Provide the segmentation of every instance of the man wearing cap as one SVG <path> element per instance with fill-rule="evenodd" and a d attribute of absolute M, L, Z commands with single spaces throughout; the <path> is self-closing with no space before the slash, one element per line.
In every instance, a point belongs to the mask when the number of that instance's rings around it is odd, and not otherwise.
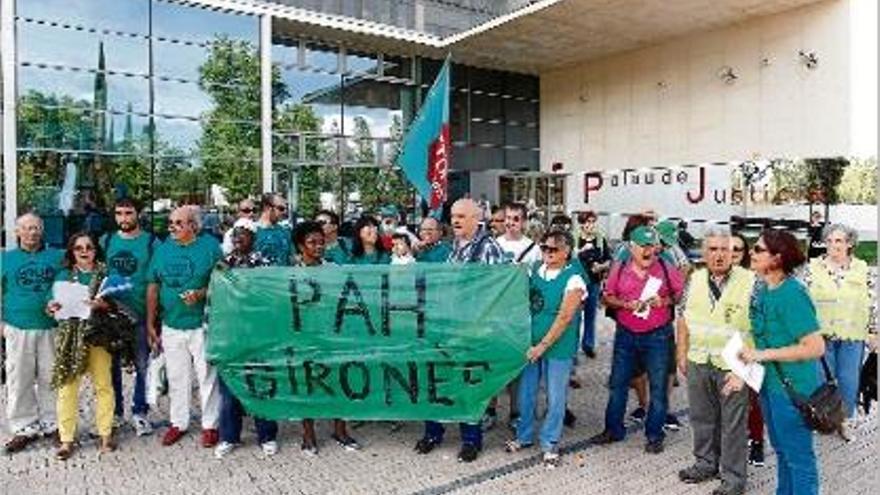
<path fill-rule="evenodd" d="M 695 464 L 679 472 L 679 478 L 686 483 L 699 483 L 717 479 L 720 471 L 721 484 L 713 491 L 713 495 L 738 495 L 745 492 L 748 445 L 744 441 L 748 410 L 748 391 L 742 388 L 742 382 L 731 373 L 721 354 L 729 339 L 738 332 L 744 339 L 750 334 L 749 304 L 755 278 L 751 272 L 738 266 L 732 266 L 730 232 L 716 227 L 704 233 L 703 256 L 707 267 L 696 271 L 690 277 L 680 310 L 680 317 L 677 324 L 678 344 L 677 361 L 678 369 L 687 379 Z"/>
<path fill-rule="evenodd" d="M 691 263 L 686 254 L 679 244 L 678 229 L 677 225 L 673 221 L 665 220 L 660 222 L 655 226 L 662 246 L 662 256 L 675 266 L 679 268 L 685 276 L 690 271 Z"/>
<path fill-rule="evenodd" d="M 615 265 L 608 277 L 603 295 L 605 304 L 616 312 L 617 328 L 615 334 L 611 375 L 609 379 L 609 397 L 605 415 L 605 430 L 591 440 L 598 444 L 606 444 L 622 440 L 625 435 L 624 418 L 629 385 L 638 364 L 642 365 L 648 373 L 650 399 L 646 425 L 646 453 L 659 453 L 663 451 L 664 432 L 663 427 L 668 405 L 667 374 L 670 359 L 669 342 L 672 338 L 673 306 L 683 291 L 683 279 L 678 270 L 668 268 L 657 258 L 658 235 L 652 227 L 641 226 L 631 232 L 629 244 L 631 255 L 629 261 Z"/>

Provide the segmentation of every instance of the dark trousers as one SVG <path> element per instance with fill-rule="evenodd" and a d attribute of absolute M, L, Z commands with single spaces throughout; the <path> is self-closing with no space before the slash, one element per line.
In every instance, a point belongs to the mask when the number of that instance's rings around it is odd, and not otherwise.
<path fill-rule="evenodd" d="M 763 442 L 764 436 L 764 423 L 761 408 L 759 395 L 749 388 L 749 410 L 748 421 L 749 439 L 756 442 Z"/>
<path fill-rule="evenodd" d="M 478 423 L 473 424 L 469 423 L 459 423 L 462 444 L 469 444 L 481 449 L 482 445 L 482 434 L 481 425 Z M 430 438 L 438 442 L 442 442 L 445 431 L 445 427 L 441 423 L 433 421 L 425 421 L 425 437 Z"/>
<path fill-rule="evenodd" d="M 218 381 L 221 400 L 219 427 L 220 441 L 237 444 L 241 442 L 241 434 L 243 418 L 245 412 L 240 402 L 232 393 L 218 375 Z M 259 444 L 276 440 L 279 425 L 274 421 L 255 418 L 254 419 Z"/>
<path fill-rule="evenodd" d="M 146 401 L 146 378 L 150 349 L 147 339 L 145 322 L 139 322 L 135 329 L 137 333 L 135 355 L 135 381 L 131 409 L 132 414 L 141 415 L 146 415 L 150 409 Z M 115 404 L 114 409 L 114 415 L 118 417 L 124 417 L 124 404 L 121 363 L 117 355 L 112 357 L 111 378 L 114 391 Z"/>

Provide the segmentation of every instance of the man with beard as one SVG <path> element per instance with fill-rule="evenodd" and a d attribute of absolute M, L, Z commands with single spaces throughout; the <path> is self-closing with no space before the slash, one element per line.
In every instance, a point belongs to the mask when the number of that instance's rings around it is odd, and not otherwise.
<path fill-rule="evenodd" d="M 265 193 L 261 199 L 261 214 L 259 219 L 254 248 L 270 261 L 275 266 L 290 266 L 292 259 L 292 253 L 291 232 L 289 228 L 279 223 L 287 216 L 287 203 L 280 195 L 273 193 Z"/>
<path fill-rule="evenodd" d="M 138 436 L 151 435 L 153 428 L 147 417 L 149 407 L 146 401 L 145 383 L 149 354 L 145 323 L 146 305 L 147 272 L 155 245 L 156 240 L 153 234 L 142 231 L 138 219 L 140 209 L 138 204 L 130 198 L 122 198 L 115 204 L 114 215 L 118 231 L 104 236 L 100 243 L 106 255 L 108 274 L 126 277 L 133 286 L 131 291 L 127 291 L 120 302 L 135 313 L 138 319 L 135 355 L 135 381 L 131 409 L 131 424 Z M 112 369 L 112 380 L 115 394 L 114 427 L 121 426 L 124 415 L 124 403 L 121 366 L 119 357 L 114 355 Z"/>

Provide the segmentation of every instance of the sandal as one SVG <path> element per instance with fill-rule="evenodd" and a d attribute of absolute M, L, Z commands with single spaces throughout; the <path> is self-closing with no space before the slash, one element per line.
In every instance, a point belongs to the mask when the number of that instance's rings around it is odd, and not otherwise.
<path fill-rule="evenodd" d="M 69 459 L 73 454 L 75 450 L 74 444 L 71 442 L 65 442 L 67 443 L 62 443 L 60 448 L 56 452 L 55 456 L 57 460 L 61 461 L 65 461 Z"/>
<path fill-rule="evenodd" d="M 116 450 L 116 445 L 112 437 L 112 436 L 101 437 L 101 442 L 99 448 L 99 452 L 102 454 L 110 453 Z"/>

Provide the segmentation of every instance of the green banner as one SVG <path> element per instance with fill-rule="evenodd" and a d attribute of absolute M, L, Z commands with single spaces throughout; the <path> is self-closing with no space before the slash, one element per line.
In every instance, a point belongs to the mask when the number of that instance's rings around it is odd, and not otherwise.
<path fill-rule="evenodd" d="M 419 264 L 406 266 L 328 266 L 305 268 L 263 268 L 216 271 L 211 279 L 209 319 L 208 360 L 216 365 L 223 380 L 251 414 L 268 419 L 333 418 L 368 420 L 404 420 L 477 421 L 491 398 L 520 373 L 525 364 L 530 331 L 527 275 L 522 267 L 510 266 Z"/>

